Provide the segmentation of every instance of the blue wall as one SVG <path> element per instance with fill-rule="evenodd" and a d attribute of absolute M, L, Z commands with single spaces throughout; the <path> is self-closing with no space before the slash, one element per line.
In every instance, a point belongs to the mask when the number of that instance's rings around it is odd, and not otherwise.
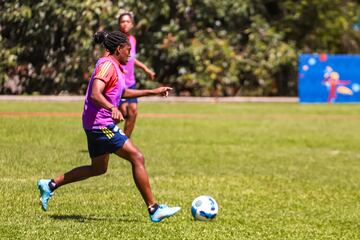
<path fill-rule="evenodd" d="M 299 99 L 301 103 L 323 103 L 330 102 L 334 103 L 349 102 L 360 102 L 360 55 L 338 55 L 316 54 L 303 54 L 299 56 L 298 73 L 298 81 Z"/>

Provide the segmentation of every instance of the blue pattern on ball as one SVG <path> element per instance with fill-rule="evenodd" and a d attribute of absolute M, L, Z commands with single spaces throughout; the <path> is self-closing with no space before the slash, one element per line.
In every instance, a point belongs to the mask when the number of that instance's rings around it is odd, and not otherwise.
<path fill-rule="evenodd" d="M 202 216 L 208 219 L 212 219 L 215 218 L 216 214 L 212 214 L 204 212 L 205 211 L 200 211 L 200 216 Z"/>
<path fill-rule="evenodd" d="M 211 210 L 214 211 L 215 209 L 215 204 L 212 198 L 210 197 L 208 198 L 211 203 Z M 215 213 L 215 215 L 216 215 L 216 214 Z"/>
<path fill-rule="evenodd" d="M 193 206 L 192 205 L 191 212 L 193 217 L 195 218 L 196 214 L 196 208 Z"/>

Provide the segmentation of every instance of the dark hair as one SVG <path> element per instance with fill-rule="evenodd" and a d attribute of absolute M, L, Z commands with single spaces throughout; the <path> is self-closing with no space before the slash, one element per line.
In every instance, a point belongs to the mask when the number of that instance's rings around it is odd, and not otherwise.
<path fill-rule="evenodd" d="M 99 31 L 101 32 L 96 32 L 94 36 L 94 42 L 97 44 L 101 44 L 112 54 L 113 54 L 118 46 L 122 47 L 127 44 L 129 44 L 128 36 L 125 34 L 119 31 L 109 32 L 103 31 Z"/>
<path fill-rule="evenodd" d="M 130 16 L 128 17 L 132 20 L 130 21 L 133 22 L 133 17 L 132 13 L 128 12 L 124 12 L 126 13 L 122 13 L 119 17 L 118 20 L 118 24 L 120 24 L 121 20 L 124 16 Z"/>

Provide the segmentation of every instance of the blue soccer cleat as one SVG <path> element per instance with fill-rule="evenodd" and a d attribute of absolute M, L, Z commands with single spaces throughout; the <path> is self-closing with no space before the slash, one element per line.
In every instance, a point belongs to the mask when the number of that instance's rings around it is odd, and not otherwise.
<path fill-rule="evenodd" d="M 177 213 L 181 208 L 179 207 L 169 207 L 166 205 L 159 205 L 158 209 L 152 214 L 150 216 L 151 221 L 154 222 L 159 222 L 166 218 L 170 217 Z"/>
<path fill-rule="evenodd" d="M 49 182 L 52 180 L 46 179 L 40 179 L 37 184 L 38 188 L 40 191 L 40 197 L 41 205 L 43 210 L 46 211 L 48 210 L 48 203 L 49 199 L 53 196 L 54 193 L 51 190 L 49 186 Z"/>

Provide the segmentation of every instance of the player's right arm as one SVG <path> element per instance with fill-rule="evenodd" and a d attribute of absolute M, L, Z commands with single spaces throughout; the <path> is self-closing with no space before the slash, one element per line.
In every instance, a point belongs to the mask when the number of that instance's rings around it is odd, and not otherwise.
<path fill-rule="evenodd" d="M 101 107 L 112 111 L 112 118 L 116 121 L 120 121 L 124 120 L 124 119 L 121 113 L 117 107 L 113 105 L 104 97 L 103 92 L 105 88 L 106 84 L 101 80 L 95 78 L 92 87 L 92 89 L 90 97 L 93 102 L 97 105 Z"/>
<path fill-rule="evenodd" d="M 112 117 L 115 121 L 119 121 L 123 120 L 123 117 L 117 107 L 115 106 L 106 99 L 104 95 L 105 89 L 109 83 L 111 85 L 111 81 L 115 72 L 111 62 L 107 61 L 97 67 L 93 82 L 93 83 L 90 96 L 91 101 L 97 105 L 101 107 L 111 111 L 112 113 Z"/>

